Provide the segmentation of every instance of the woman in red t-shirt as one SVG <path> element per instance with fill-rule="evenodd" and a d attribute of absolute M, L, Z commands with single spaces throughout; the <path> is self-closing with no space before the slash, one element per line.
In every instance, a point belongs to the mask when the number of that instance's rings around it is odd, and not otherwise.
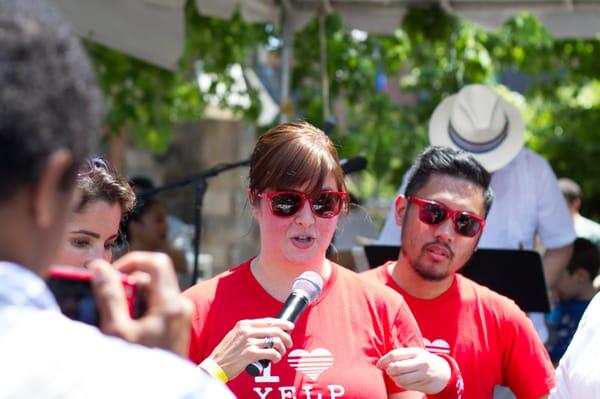
<path fill-rule="evenodd" d="M 222 274 L 188 289 L 184 294 L 195 303 L 189 357 L 207 371 L 227 383 L 239 398 L 420 398 L 423 394 L 405 389 L 421 389 L 427 392 L 438 392 L 447 384 L 451 373 L 447 361 L 421 349 L 422 339 L 416 323 L 402 297 L 386 287 L 371 285 L 358 278 L 356 274 L 328 260 L 325 255 L 341 215 L 345 215 L 349 206 L 344 177 L 334 145 L 322 131 L 307 123 L 286 123 L 271 129 L 258 140 L 251 157 L 248 199 L 260 231 L 260 247 L 258 255 Z M 323 281 L 319 296 L 310 303 L 295 323 L 275 318 L 282 308 L 296 278 L 306 271 L 315 272 Z M 397 348 L 412 348 L 405 362 L 381 363 L 380 359 Z M 246 366 L 262 359 L 268 360 L 255 375 L 243 372 Z"/>

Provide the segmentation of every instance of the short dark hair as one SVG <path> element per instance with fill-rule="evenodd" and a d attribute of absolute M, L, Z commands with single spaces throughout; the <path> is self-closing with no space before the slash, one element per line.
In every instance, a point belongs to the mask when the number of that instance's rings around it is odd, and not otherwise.
<path fill-rule="evenodd" d="M 432 174 L 442 174 L 464 179 L 482 188 L 484 195 L 486 217 L 493 202 L 493 193 L 490 185 L 491 175 L 474 157 L 463 151 L 443 146 L 430 146 L 424 150 L 416 160 L 409 173 L 409 180 L 405 191 L 405 195 L 415 195 L 420 189 L 426 185 L 429 179 Z"/>
<path fill-rule="evenodd" d="M 575 200 L 581 198 L 582 194 L 580 186 L 573 180 L 568 178 L 559 178 L 558 183 L 559 187 L 563 195 L 568 202 L 571 203 Z"/>
<path fill-rule="evenodd" d="M 101 96 L 96 86 L 93 72 L 84 50 L 60 14 L 42 0 L 2 0 L 0 10 L 0 202 L 9 199 L 22 187 L 36 182 L 49 156 L 60 148 L 69 150 L 73 159 L 73 165 L 63 178 L 62 185 L 65 189 L 73 186 L 78 167 L 89 152 L 101 123 L 103 112 Z"/>
<path fill-rule="evenodd" d="M 129 180 L 129 183 L 135 192 L 139 194 L 145 191 L 149 191 L 154 189 L 155 185 L 151 179 L 147 177 L 143 176 L 135 176 Z"/>
<path fill-rule="evenodd" d="M 569 274 L 573 274 L 578 269 L 583 269 L 588 271 L 591 281 L 595 278 L 600 268 L 600 254 L 598 248 L 594 243 L 584 238 L 578 238 L 574 241 L 573 248 L 573 253 L 567 267 Z"/>

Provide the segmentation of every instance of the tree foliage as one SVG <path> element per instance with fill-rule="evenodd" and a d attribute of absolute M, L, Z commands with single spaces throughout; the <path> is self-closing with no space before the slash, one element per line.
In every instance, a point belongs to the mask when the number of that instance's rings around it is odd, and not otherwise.
<path fill-rule="evenodd" d="M 570 176 L 582 185 L 587 213 L 600 217 L 600 181 L 596 174 L 600 148 L 600 132 L 597 127 L 600 119 L 600 39 L 554 39 L 538 19 L 526 13 L 517 14 L 496 32 L 487 32 L 472 24 L 445 13 L 438 7 L 412 8 L 406 15 L 402 28 L 391 35 L 381 36 L 370 35 L 366 41 L 356 42 L 350 33 L 344 31 L 339 18 L 333 16 L 327 19 L 328 72 L 331 79 L 332 101 L 342 102 L 347 109 L 348 129 L 335 131 L 343 156 L 365 155 L 370 162 L 368 175 L 361 190 L 364 195 L 388 195 L 395 191 L 415 155 L 427 145 L 427 123 L 435 106 L 445 97 L 456 92 L 466 84 L 479 83 L 493 86 L 522 111 L 526 122 L 526 144 L 549 160 L 558 176 Z M 316 22 L 296 37 L 296 57 L 295 82 L 299 84 L 301 108 L 309 120 L 320 121 L 319 92 L 316 66 L 318 46 Z M 402 92 L 413 96 L 414 102 L 395 103 L 384 93 L 375 89 L 377 73 L 383 71 L 390 78 L 400 75 L 399 84 Z M 501 85 L 505 73 L 523 74 L 528 83 L 524 96 Z"/>
<path fill-rule="evenodd" d="M 265 43 L 269 34 L 265 24 L 246 24 L 237 13 L 229 22 L 199 15 L 191 2 L 187 2 L 186 11 L 186 41 L 184 54 L 175 73 L 141 61 L 122 53 L 94 43 L 86 42 L 87 48 L 94 61 L 98 79 L 106 97 L 108 109 L 106 127 L 109 134 L 119 134 L 125 126 L 133 135 L 137 144 L 157 153 L 162 153 L 167 150 L 170 143 L 172 129 L 175 124 L 201 119 L 210 97 L 217 97 L 221 105 L 226 106 L 226 98 L 234 82 L 228 71 L 234 63 L 244 64 L 253 50 L 260 44 Z M 208 91 L 201 92 L 198 87 L 194 66 L 195 60 L 202 60 L 204 71 L 215 75 L 215 79 Z M 233 109 L 252 119 L 257 117 L 260 107 L 255 91 L 251 90 L 247 93 L 252 100 L 250 109 Z M 217 92 L 217 84 L 223 85 L 225 89 L 221 94 Z"/>
<path fill-rule="evenodd" d="M 344 28 L 342 19 L 332 14 L 326 18 L 327 73 L 330 81 L 330 108 L 343 111 L 344 117 L 332 133 L 343 157 L 362 155 L 367 157 L 370 165 L 358 190 L 363 196 L 392 195 L 412 160 L 427 145 L 427 124 L 432 111 L 442 99 L 470 83 L 481 83 L 494 86 L 521 109 L 527 125 L 526 144 L 548 159 L 559 176 L 570 176 L 582 184 L 588 211 L 600 217 L 600 180 L 596 176 L 596 162 L 600 154 L 600 39 L 557 39 L 552 37 L 537 18 L 525 13 L 516 15 L 495 32 L 487 32 L 434 6 L 412 8 L 407 13 L 402 26 L 393 34 L 357 36 Z M 201 58 L 205 70 L 217 75 L 217 81 L 231 89 L 232 80 L 226 71 L 233 63 L 247 63 L 255 48 L 281 42 L 281 33 L 271 25 L 254 25 L 246 23 L 237 14 L 230 22 L 199 16 L 189 1 L 186 11 L 187 40 L 185 54 L 176 73 L 164 71 L 97 45 L 89 45 L 109 104 L 108 129 L 117 133 L 124 125 L 134 132 L 138 142 L 156 151 L 163 151 L 168 147 L 171 127 L 174 123 L 201 118 L 208 96 L 216 93 L 216 83 L 204 94 L 198 90 L 193 72 L 193 61 Z M 315 20 L 295 36 L 295 57 L 292 87 L 299 117 L 323 127 L 318 22 Z M 528 84 L 523 96 L 501 86 L 505 73 L 525 74 Z M 395 102 L 383 88 L 385 79 L 396 85 L 409 101 Z M 251 94 L 253 107 L 242 111 L 249 119 L 257 116 L 259 107 L 255 92 Z"/>

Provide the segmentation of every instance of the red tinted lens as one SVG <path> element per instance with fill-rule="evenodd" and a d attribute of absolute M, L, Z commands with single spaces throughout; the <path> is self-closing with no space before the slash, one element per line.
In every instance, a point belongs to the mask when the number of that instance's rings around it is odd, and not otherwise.
<path fill-rule="evenodd" d="M 271 209 L 273 213 L 278 216 L 284 217 L 288 217 L 293 215 L 298 212 L 302 204 L 302 197 L 300 194 L 290 193 L 283 193 L 279 194 L 276 194 L 271 197 Z"/>
<path fill-rule="evenodd" d="M 341 212 L 343 205 L 344 198 L 342 194 L 338 193 L 322 192 L 317 199 L 312 201 L 312 209 L 314 213 L 318 216 L 325 218 L 329 218 L 337 216 Z"/>
<path fill-rule="evenodd" d="M 421 221 L 428 224 L 433 225 L 438 224 L 442 222 L 446 219 L 447 215 L 447 211 L 442 207 L 434 203 L 426 203 L 421 205 L 419 215 Z"/>
<path fill-rule="evenodd" d="M 455 228 L 458 233 L 468 237 L 472 237 L 477 234 L 481 227 L 481 221 L 471 215 L 467 213 L 457 213 L 454 219 Z"/>

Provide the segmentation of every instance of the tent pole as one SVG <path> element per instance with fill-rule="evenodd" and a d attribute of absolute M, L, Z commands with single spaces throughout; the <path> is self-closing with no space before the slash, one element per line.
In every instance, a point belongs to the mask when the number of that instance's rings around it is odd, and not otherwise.
<path fill-rule="evenodd" d="M 327 48 L 326 25 L 326 13 L 325 9 L 321 9 L 319 16 L 319 32 L 320 54 L 321 92 L 322 90 L 322 115 L 324 123 L 330 120 L 330 113 L 329 100 L 330 102 L 329 82 L 327 66 Z"/>
<path fill-rule="evenodd" d="M 292 14 L 283 1 L 281 25 L 283 30 L 283 44 L 281 60 L 281 82 L 280 115 L 280 123 L 289 121 L 294 116 L 293 105 L 290 97 L 292 70 L 292 64 L 294 48 L 294 33 L 292 21 L 291 22 Z"/>

